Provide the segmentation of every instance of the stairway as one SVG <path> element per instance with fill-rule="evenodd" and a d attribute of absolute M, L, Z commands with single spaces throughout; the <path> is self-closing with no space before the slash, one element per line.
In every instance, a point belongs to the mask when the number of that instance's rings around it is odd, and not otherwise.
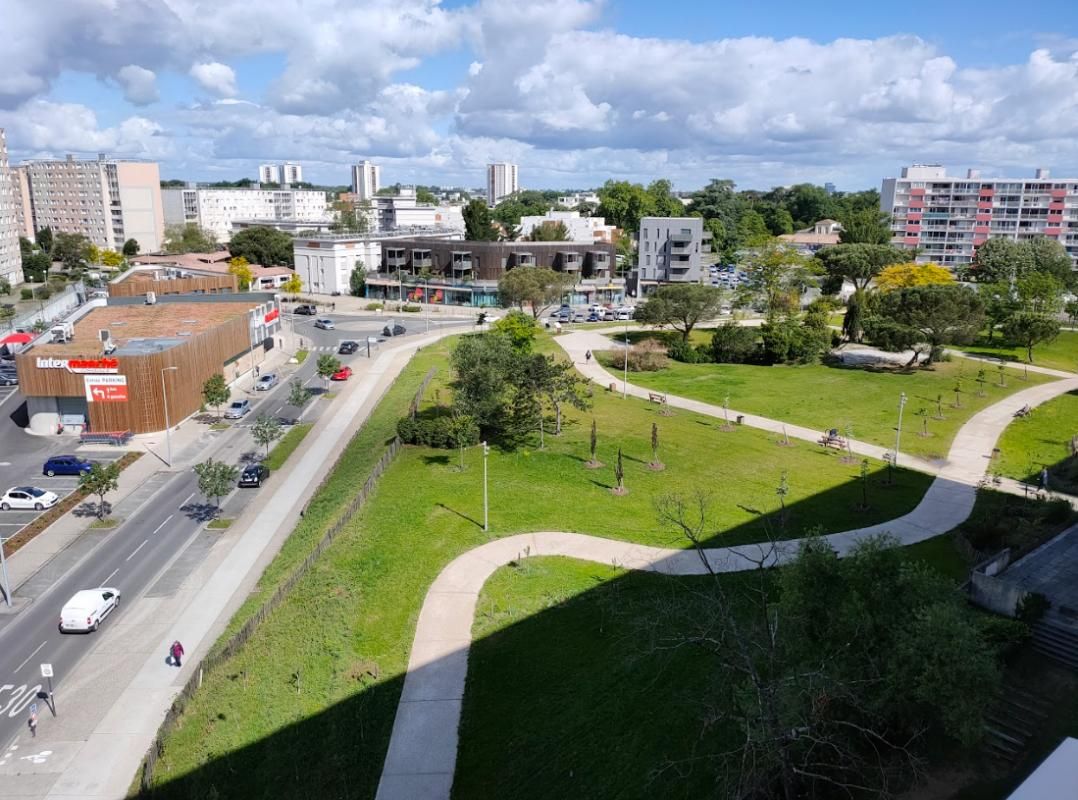
<path fill-rule="evenodd" d="M 985 737 L 981 748 L 988 754 L 1014 762 L 1021 757 L 1028 741 L 1038 730 L 1048 716 L 1051 706 L 1049 701 L 1011 683 L 1005 683 L 995 704 L 986 717 L 985 724 Z"/>
<path fill-rule="evenodd" d="M 1048 614 L 1033 625 L 1032 645 L 1036 651 L 1063 664 L 1074 671 L 1078 671 L 1078 628 L 1071 624 L 1052 614 Z"/>

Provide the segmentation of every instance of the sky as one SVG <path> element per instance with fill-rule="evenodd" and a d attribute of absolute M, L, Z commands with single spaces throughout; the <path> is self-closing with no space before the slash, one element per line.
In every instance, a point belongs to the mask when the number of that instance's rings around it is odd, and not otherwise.
<path fill-rule="evenodd" d="M 1078 176 L 1078 19 L 1073 0 L 1039 0 L 1035 3 L 969 0 L 929 4 L 712 0 L 206 0 L 0 0 L 5 45 L 0 50 L 0 119 L 13 161 L 99 152 L 159 161 L 163 178 L 206 181 L 256 177 L 259 163 L 300 162 L 309 181 L 332 185 L 349 183 L 349 165 L 367 158 L 381 165 L 383 182 L 482 186 L 488 161 L 515 161 L 523 188 L 590 188 L 612 179 L 646 182 L 667 177 L 677 189 L 693 190 L 713 178 L 731 178 L 743 189 L 828 181 L 847 191 L 879 186 L 881 179 L 914 162 L 944 162 L 954 175 L 974 166 L 985 176 L 1029 175 L 1044 166 L 1057 176 Z"/>

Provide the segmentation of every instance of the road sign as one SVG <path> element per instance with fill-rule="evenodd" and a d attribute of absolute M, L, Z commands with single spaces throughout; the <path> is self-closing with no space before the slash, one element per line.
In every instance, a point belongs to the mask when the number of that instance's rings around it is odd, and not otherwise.
<path fill-rule="evenodd" d="M 41 677 L 45 678 L 49 678 L 53 677 L 53 669 L 52 664 L 44 663 L 40 665 Z"/>

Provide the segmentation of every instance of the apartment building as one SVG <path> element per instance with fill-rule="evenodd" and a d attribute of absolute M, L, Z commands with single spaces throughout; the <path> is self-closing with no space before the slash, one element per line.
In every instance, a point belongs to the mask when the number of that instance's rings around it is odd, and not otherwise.
<path fill-rule="evenodd" d="M 487 168 L 487 204 L 494 207 L 504 198 L 515 193 L 519 190 L 518 177 L 518 168 L 516 164 L 504 162 L 489 164 Z"/>
<path fill-rule="evenodd" d="M 951 268 L 960 268 L 971 263 L 977 247 L 989 238 L 1004 237 L 1020 241 L 1042 236 L 1060 241 L 1078 267 L 1078 178 L 1052 179 L 1047 169 L 1037 169 L 1033 178 L 981 178 L 978 170 L 970 169 L 964 178 L 947 176 L 945 167 L 938 164 L 916 164 L 902 169 L 900 178 L 884 178 L 881 191 L 881 210 L 892 216 L 894 245 L 920 249 L 918 262 L 935 262 Z"/>
<path fill-rule="evenodd" d="M 264 164 L 259 166 L 258 179 L 259 183 L 275 183 L 279 182 L 279 172 L 278 165 L 274 164 Z"/>
<path fill-rule="evenodd" d="M 19 245 L 19 237 L 22 233 L 19 223 L 19 204 L 8 159 L 5 130 L 0 128 L 0 279 L 5 280 L 13 286 L 22 282 L 21 255 Z"/>
<path fill-rule="evenodd" d="M 351 180 L 352 192 L 359 201 L 368 201 L 375 197 L 380 188 L 381 167 L 365 160 L 359 164 L 351 166 Z"/>
<path fill-rule="evenodd" d="M 95 160 L 77 159 L 69 154 L 65 160 L 30 161 L 20 166 L 21 197 L 30 204 L 23 208 L 23 215 L 35 231 L 47 226 L 55 232 L 83 234 L 98 247 L 120 250 L 127 239 L 136 239 L 142 251 L 152 251 L 160 248 L 163 237 L 164 223 L 159 167 L 156 163 L 106 158 L 103 153 Z"/>
<path fill-rule="evenodd" d="M 559 197 L 557 201 L 558 205 L 571 210 L 576 208 L 582 204 L 592 204 L 598 206 L 601 200 L 595 192 L 578 192 Z"/>
<path fill-rule="evenodd" d="M 25 173 L 25 168 L 21 166 L 10 166 L 10 174 L 15 200 L 16 217 L 20 234 L 33 242 L 36 233 L 33 228 L 32 207 L 29 191 L 29 181 Z"/>
<path fill-rule="evenodd" d="M 327 202 L 325 192 L 318 190 L 199 187 L 192 185 L 186 188 L 162 190 L 165 222 L 169 225 L 195 223 L 214 234 L 220 243 L 229 241 L 234 231 L 234 222 L 241 220 L 249 224 L 264 220 L 269 225 L 276 221 L 293 221 L 301 223 L 327 223 L 333 220 L 332 210 Z"/>
<path fill-rule="evenodd" d="M 303 181 L 303 174 L 301 165 L 290 163 L 278 164 L 266 164 L 260 165 L 258 179 L 260 183 L 276 183 L 282 185 L 299 183 Z"/>
<path fill-rule="evenodd" d="M 463 234 L 465 229 L 462 207 L 447 204 L 437 205 L 418 204 L 416 190 L 412 187 L 401 187 L 399 194 L 373 196 L 364 200 L 353 194 L 348 198 L 359 207 L 356 213 L 367 214 L 369 232 L 390 232 L 408 228 L 446 228 Z"/>
<path fill-rule="evenodd" d="M 520 218 L 520 238 L 527 238 L 537 229 L 547 224 L 554 225 L 561 224 L 565 226 L 568 236 L 568 241 L 579 242 L 599 242 L 614 243 L 618 229 L 612 225 L 606 225 L 604 217 L 582 217 L 577 211 L 549 211 L 545 215 L 525 216 Z"/>
<path fill-rule="evenodd" d="M 711 252 L 712 234 L 704 229 L 702 217 L 645 217 L 641 219 L 638 239 L 638 270 L 639 290 L 642 295 L 659 284 L 672 283 L 700 283 L 704 276 L 702 269 L 702 255 Z"/>

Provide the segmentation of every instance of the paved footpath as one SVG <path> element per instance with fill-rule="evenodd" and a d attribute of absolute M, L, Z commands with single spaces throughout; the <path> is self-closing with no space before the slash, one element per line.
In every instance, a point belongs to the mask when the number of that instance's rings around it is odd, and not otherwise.
<path fill-rule="evenodd" d="M 377 794 L 375 800 L 449 800 L 457 757 L 459 726 L 476 604 L 483 585 L 495 570 L 515 560 L 532 556 L 560 556 L 674 575 L 704 575 L 709 567 L 716 572 L 733 572 L 782 563 L 796 556 L 800 539 L 769 545 L 711 548 L 704 551 L 663 549 L 565 532 L 539 532 L 512 536 L 492 541 L 457 557 L 439 575 L 427 593 L 418 620 L 407 673 Z M 887 532 L 906 546 L 949 531 L 969 517 L 995 441 L 1024 404 L 1033 407 L 1071 390 L 1078 390 L 1078 376 L 1023 390 L 977 413 L 957 433 L 945 463 L 931 466 L 936 478 L 914 511 L 889 522 L 824 536 L 839 554 L 845 554 L 866 537 Z M 583 375 L 603 385 L 619 382 L 595 363 L 585 364 L 584 352 L 610 348 L 610 341 L 597 333 L 582 332 L 557 337 Z M 668 404 L 721 418 L 722 408 L 669 395 Z M 779 433 L 783 423 L 745 414 L 745 423 Z M 788 425 L 789 435 L 816 441 L 820 433 Z M 880 457 L 882 449 L 859 443 L 854 451 Z M 628 393 L 647 399 L 648 390 L 628 384 Z M 903 459 L 904 465 L 921 468 L 910 459 Z"/>

